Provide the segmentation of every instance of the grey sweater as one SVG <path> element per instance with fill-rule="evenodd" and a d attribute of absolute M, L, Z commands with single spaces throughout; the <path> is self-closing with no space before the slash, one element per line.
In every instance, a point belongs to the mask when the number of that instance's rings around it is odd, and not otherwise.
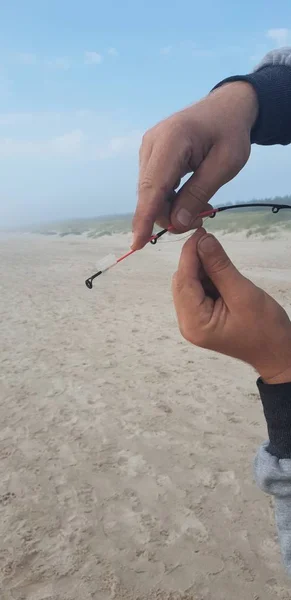
<path fill-rule="evenodd" d="M 266 385 L 259 379 L 258 385 L 268 429 L 269 440 L 260 447 L 254 462 L 254 470 L 256 482 L 261 489 L 275 498 L 275 507 L 276 521 L 283 558 L 287 571 L 291 577 L 291 382 L 279 385 Z M 251 142 L 264 145 L 275 144 L 289 144 L 291 140 L 291 48 L 284 48 L 268 53 L 262 61 L 250 75 L 239 75 L 225 79 L 215 87 L 227 82 L 242 80 L 247 81 L 252 84 L 257 94 L 259 105 L 259 115 L 252 132 Z"/>

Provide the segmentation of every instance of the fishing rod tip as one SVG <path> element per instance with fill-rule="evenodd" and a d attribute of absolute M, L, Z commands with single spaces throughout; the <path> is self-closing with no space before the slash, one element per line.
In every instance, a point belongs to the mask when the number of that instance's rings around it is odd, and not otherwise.
<path fill-rule="evenodd" d="M 91 279 L 87 279 L 85 282 L 85 286 L 86 285 L 88 289 L 92 289 L 93 287 L 93 285 Z"/>

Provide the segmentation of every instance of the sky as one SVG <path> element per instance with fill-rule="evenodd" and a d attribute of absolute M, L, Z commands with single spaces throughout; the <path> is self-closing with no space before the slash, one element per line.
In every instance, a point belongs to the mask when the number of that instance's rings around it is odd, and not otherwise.
<path fill-rule="evenodd" d="M 247 0 L 237 4 L 230 0 L 100 0 L 2 0 L 0 28 L 0 226 L 23 225 L 43 221 L 129 212 L 135 208 L 138 170 L 138 150 L 142 134 L 161 119 L 201 98 L 220 80 L 230 75 L 250 72 L 269 49 L 291 44 L 291 2 L 287 0 L 276 3 L 272 0 Z M 291 147 L 276 146 L 265 148 L 254 146 L 250 161 L 241 174 L 217 194 L 215 202 L 242 201 L 291 193 Z"/>

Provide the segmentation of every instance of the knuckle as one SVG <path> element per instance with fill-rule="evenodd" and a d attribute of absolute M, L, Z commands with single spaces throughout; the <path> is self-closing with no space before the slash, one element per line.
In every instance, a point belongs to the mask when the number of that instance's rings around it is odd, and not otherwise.
<path fill-rule="evenodd" d="M 148 130 L 143 134 L 141 144 L 139 148 L 139 158 L 140 162 L 141 162 L 143 158 L 147 156 L 150 152 L 153 144 L 153 130 L 151 129 L 149 130 Z"/>
<path fill-rule="evenodd" d="M 151 139 L 154 138 L 158 140 L 160 144 L 166 143 L 170 143 L 177 144 L 176 151 L 179 151 L 179 147 L 186 148 L 190 151 L 191 145 L 191 139 L 189 133 L 189 123 L 186 122 L 181 113 L 177 113 L 161 121 L 150 130 L 151 135 Z"/>
<path fill-rule="evenodd" d="M 142 138 L 141 147 L 141 151 L 143 148 L 153 144 L 156 139 L 160 139 L 173 140 L 177 141 L 177 139 L 183 140 L 183 144 L 188 141 L 189 148 L 191 145 L 191 140 L 189 134 L 189 124 L 183 116 L 183 112 L 179 112 L 159 122 L 153 127 L 149 129 L 143 134 Z"/>
<path fill-rule="evenodd" d="M 163 136 L 167 136 L 168 133 L 176 130 L 175 117 L 173 116 L 159 122 L 144 133 L 142 139 L 142 146 L 146 146 L 153 143 L 156 138 Z"/>
<path fill-rule="evenodd" d="M 200 187 L 196 184 L 193 184 L 188 186 L 187 193 L 188 197 L 190 198 L 192 202 L 198 203 L 202 207 L 204 208 L 206 203 L 207 203 L 208 197 L 207 193 Z"/>
<path fill-rule="evenodd" d="M 143 192 L 143 191 L 147 192 L 151 191 L 153 187 L 153 183 L 151 178 L 147 176 L 143 176 L 142 180 L 141 178 L 138 184 L 138 190 L 139 192 Z"/>
<path fill-rule="evenodd" d="M 176 137 L 184 136 L 185 132 L 185 124 L 183 119 L 181 119 L 179 113 L 175 115 L 174 115 L 163 122 L 164 128 L 164 132 L 171 136 Z"/>
<path fill-rule="evenodd" d="M 171 145 L 183 168 L 181 171 L 184 171 L 182 176 L 191 170 L 188 165 L 189 165 L 191 158 L 193 149 L 193 145 L 189 133 L 189 128 L 185 126 L 185 122 L 176 116 L 165 122 L 164 126 L 160 133 L 160 143 L 163 145 Z"/>
<path fill-rule="evenodd" d="M 211 268 L 212 272 L 216 273 L 216 274 L 221 272 L 228 268 L 231 263 L 230 259 L 225 255 L 226 256 L 220 257 L 213 257 Z"/>
<path fill-rule="evenodd" d="M 168 187 L 166 183 L 162 181 L 158 182 L 154 182 L 153 178 L 149 175 L 144 175 L 139 182 L 138 186 L 138 190 L 139 194 L 145 193 L 155 197 L 155 196 L 159 197 L 168 194 Z"/>
<path fill-rule="evenodd" d="M 142 139 L 141 148 L 146 145 L 150 142 L 152 141 L 153 133 L 153 129 L 149 129 L 143 134 Z"/>
<path fill-rule="evenodd" d="M 151 149 L 152 143 L 152 135 L 151 130 L 147 130 L 149 131 L 145 132 L 142 138 L 141 144 L 139 148 L 139 160 L 141 164 L 143 158 L 147 156 Z"/>
<path fill-rule="evenodd" d="M 179 324 L 180 333 L 185 340 L 190 343 L 198 347 L 203 348 L 207 348 L 207 340 L 205 334 L 203 330 L 193 326 L 193 323 L 190 327 L 187 320 L 182 319 Z"/>
<path fill-rule="evenodd" d="M 223 163 L 229 166 L 229 170 L 235 175 L 239 172 L 248 159 L 250 154 L 250 142 L 248 137 L 247 141 L 240 139 L 239 145 L 237 139 L 232 140 L 228 140 L 223 146 L 222 150 L 223 154 Z"/>

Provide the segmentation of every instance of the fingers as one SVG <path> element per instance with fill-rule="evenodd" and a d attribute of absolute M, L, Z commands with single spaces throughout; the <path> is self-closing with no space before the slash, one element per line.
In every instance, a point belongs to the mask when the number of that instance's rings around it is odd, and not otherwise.
<path fill-rule="evenodd" d="M 244 293 L 247 280 L 239 272 L 230 260 L 220 243 L 213 235 L 207 234 L 199 237 L 197 244 L 197 251 L 203 267 L 210 280 L 212 281 L 215 287 L 223 298 L 226 304 L 230 305 L 231 303 L 241 299 Z"/>
<path fill-rule="evenodd" d="M 235 159 L 235 165 L 229 146 L 225 147 L 221 144 L 212 147 L 210 151 L 193 175 L 187 181 L 178 193 L 171 214 L 171 223 L 178 231 L 186 231 L 193 228 L 194 221 L 199 213 L 206 209 L 207 203 L 218 190 L 223 185 L 233 178 L 241 168 Z"/>
<path fill-rule="evenodd" d="M 156 219 L 156 224 L 163 229 L 172 226 L 173 228 L 170 218 L 171 204 L 168 202 L 163 213 L 158 215 Z M 203 221 L 201 217 L 197 216 L 192 223 L 191 229 L 198 229 L 203 226 Z M 214 207 L 209 203 L 207 203 L 203 210 L 211 211 Z M 176 233 L 178 234 L 182 232 L 179 230 L 172 228 L 170 233 Z M 173 202 L 174 204 L 177 194 L 173 194 Z"/>
<path fill-rule="evenodd" d="M 138 195 L 138 203 L 133 222 L 133 228 L 134 236 L 132 249 L 138 249 L 144 246 L 147 242 L 151 234 L 157 215 L 163 213 L 166 207 L 165 205 L 173 189 L 176 180 L 179 174 L 179 164 L 176 156 L 172 149 L 164 148 L 157 144 L 145 166 L 141 167 Z"/>
<path fill-rule="evenodd" d="M 147 242 L 152 232 L 153 226 L 157 220 L 165 226 L 164 216 L 168 211 L 168 201 L 178 183 L 185 174 L 192 171 L 194 173 L 182 187 L 177 194 L 170 215 L 171 223 L 175 230 L 180 232 L 187 231 L 195 227 L 195 221 L 200 212 L 205 210 L 207 203 L 219 188 L 235 176 L 247 161 L 247 153 L 240 150 L 243 145 L 243 140 L 239 145 L 228 138 L 215 143 L 206 134 L 196 137 L 196 143 L 189 135 L 189 125 L 184 116 L 176 116 L 162 123 L 145 135 L 140 152 L 140 171 L 137 206 L 133 221 L 133 227 L 134 237 L 132 247 L 135 250 L 142 248 Z M 206 135 L 206 141 L 201 142 L 202 136 Z M 199 130 L 199 121 L 195 125 Z"/>
<path fill-rule="evenodd" d="M 178 267 L 177 274 L 177 279 L 180 287 L 186 286 L 190 286 L 198 280 L 200 285 L 201 265 L 197 249 L 198 244 L 200 239 L 206 236 L 205 229 L 201 228 L 195 232 L 195 234 L 190 237 L 184 245 L 181 254 Z"/>
<path fill-rule="evenodd" d="M 205 292 L 201 280 L 201 265 L 197 251 L 197 244 L 200 238 L 205 235 L 205 231 L 202 229 L 196 232 L 185 244 L 182 251 L 179 264 L 178 269 L 173 279 L 173 296 L 179 324 L 180 330 L 183 336 L 190 341 L 197 338 L 201 324 L 205 324 L 209 319 L 212 309 L 213 303 L 210 299 L 205 297 Z"/>
<path fill-rule="evenodd" d="M 146 244 L 152 232 L 153 226 L 158 216 L 164 214 L 167 202 L 181 176 L 184 171 L 190 155 L 190 143 L 186 135 L 181 133 L 181 129 L 176 122 L 172 126 L 170 122 L 166 128 L 161 126 L 161 133 L 157 130 L 153 139 L 150 132 L 144 138 L 140 153 L 140 172 L 138 194 L 138 202 L 133 221 L 133 227 L 134 237 L 132 247 L 134 249 L 140 249 Z"/>
<path fill-rule="evenodd" d="M 184 338 L 198 346 L 212 349 L 233 355 L 228 346 L 229 341 L 225 334 L 225 326 L 228 315 L 237 315 L 234 329 L 243 318 L 242 314 L 250 304 L 251 289 L 252 284 L 239 273 L 232 263 L 222 247 L 215 237 L 206 233 L 203 228 L 196 232 L 187 242 L 183 248 L 177 272 L 173 280 L 173 294 L 180 330 Z"/>

